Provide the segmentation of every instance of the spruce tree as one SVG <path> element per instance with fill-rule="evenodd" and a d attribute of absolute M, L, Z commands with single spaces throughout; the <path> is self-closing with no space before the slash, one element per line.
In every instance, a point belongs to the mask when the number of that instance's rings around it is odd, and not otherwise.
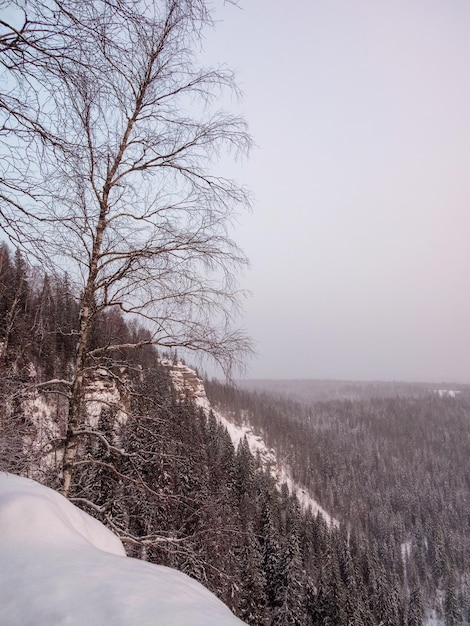
<path fill-rule="evenodd" d="M 449 576 L 446 582 L 445 591 L 445 600 L 444 604 L 445 620 L 446 626 L 456 626 L 461 623 L 461 612 L 459 609 L 456 587 L 453 576 Z"/>
<path fill-rule="evenodd" d="M 422 626 L 424 617 L 424 610 L 421 591 L 418 585 L 416 583 L 412 589 L 409 599 L 408 607 L 407 622 L 406 621 L 407 626 Z"/>
<path fill-rule="evenodd" d="M 253 529 L 250 524 L 245 533 L 245 539 L 244 544 L 238 555 L 241 564 L 240 569 L 241 576 L 237 611 L 237 615 L 245 622 L 253 626 L 262 626 L 268 623 L 268 615 L 266 589 L 266 581 L 263 570 L 263 559 L 259 543 L 254 533 Z"/>

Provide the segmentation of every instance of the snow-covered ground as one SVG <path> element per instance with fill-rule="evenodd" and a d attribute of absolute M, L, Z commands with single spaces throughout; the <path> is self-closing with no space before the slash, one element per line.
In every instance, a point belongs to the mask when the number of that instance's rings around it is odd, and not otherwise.
<path fill-rule="evenodd" d="M 428 610 L 424 621 L 423 626 L 445 626 L 445 620 L 437 617 L 435 610 Z"/>
<path fill-rule="evenodd" d="M 175 570 L 126 557 L 121 541 L 100 523 L 83 512 L 57 493 L 31 480 L 0 472 L 0 625 L 8 626 L 235 626 L 243 623 L 231 613 L 227 607 L 200 584 Z"/>
<path fill-rule="evenodd" d="M 194 370 L 180 363 L 174 364 L 169 359 L 161 362 L 169 368 L 174 387 L 182 394 L 186 393 L 201 407 L 206 411 L 212 409 L 217 419 L 228 431 L 236 449 L 241 440 L 246 437 L 252 454 L 259 453 L 264 465 L 275 479 L 279 487 L 284 483 L 288 486 L 290 493 L 295 493 L 303 510 L 310 508 L 315 515 L 319 511 L 329 525 L 338 525 L 337 521 L 328 514 L 312 496 L 309 492 L 294 481 L 288 466 L 277 459 L 275 451 L 267 446 L 262 437 L 254 433 L 251 426 L 247 424 L 240 426 L 233 423 L 228 416 L 212 407 L 206 395 L 203 382 L 197 376 Z"/>

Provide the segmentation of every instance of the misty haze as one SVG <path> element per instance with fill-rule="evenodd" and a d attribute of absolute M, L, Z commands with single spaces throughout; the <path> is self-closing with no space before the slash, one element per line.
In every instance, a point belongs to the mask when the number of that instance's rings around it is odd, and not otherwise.
<path fill-rule="evenodd" d="M 375 1 L 371 0 L 213 0 L 0 0 L 0 626 L 237 626 L 470 626 L 470 80 L 470 3 L 466 0 Z"/>

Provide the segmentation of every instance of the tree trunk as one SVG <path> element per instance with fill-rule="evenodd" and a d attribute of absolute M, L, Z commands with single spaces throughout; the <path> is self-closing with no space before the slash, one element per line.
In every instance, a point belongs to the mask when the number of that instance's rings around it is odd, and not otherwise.
<path fill-rule="evenodd" d="M 85 410 L 83 404 L 84 387 L 88 348 L 91 328 L 92 316 L 91 308 L 95 292 L 95 288 L 98 269 L 98 264 L 104 232 L 106 227 L 107 201 L 103 201 L 101 207 L 89 270 L 80 313 L 79 336 L 76 351 L 69 406 L 64 448 L 62 479 L 62 494 L 67 498 L 71 487 L 74 462 L 78 449 L 79 442 L 76 432 L 82 424 Z"/>

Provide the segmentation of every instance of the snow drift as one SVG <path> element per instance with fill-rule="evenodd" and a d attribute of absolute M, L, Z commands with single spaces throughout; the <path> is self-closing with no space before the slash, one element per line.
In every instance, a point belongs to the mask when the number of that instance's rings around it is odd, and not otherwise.
<path fill-rule="evenodd" d="M 234 626 L 242 624 L 221 601 L 197 582 L 174 570 L 126 557 L 122 543 L 100 523 L 81 511 L 59 494 L 31 480 L 8 474 L 0 473 L 0 624 L 7 626 L 110 626 Z"/>

